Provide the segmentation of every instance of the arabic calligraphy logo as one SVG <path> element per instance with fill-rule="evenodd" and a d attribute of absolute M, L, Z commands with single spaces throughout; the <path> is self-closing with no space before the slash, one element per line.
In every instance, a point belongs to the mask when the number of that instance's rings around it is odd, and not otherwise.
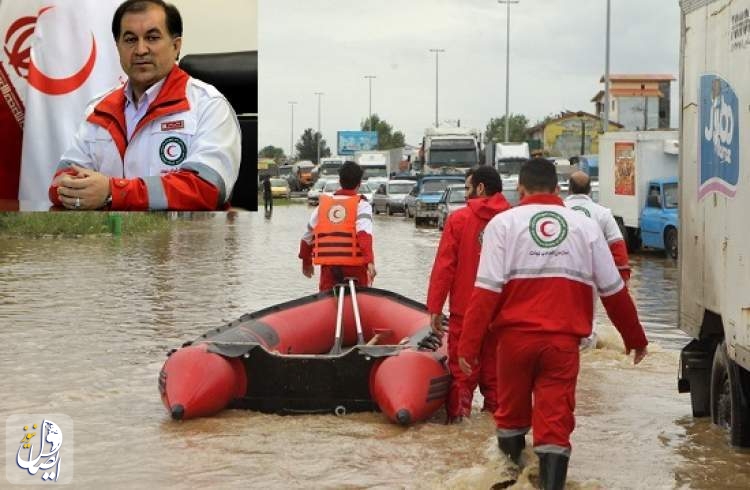
<path fill-rule="evenodd" d="M 29 84 L 38 90 L 49 95 L 63 95 L 74 91 L 84 84 L 93 71 L 96 59 L 97 49 L 95 38 L 92 32 L 91 37 L 92 41 L 91 48 L 87 61 L 77 72 L 68 77 L 54 78 L 44 73 L 35 64 L 31 56 L 31 48 L 29 40 L 34 33 L 38 19 L 44 14 L 54 8 L 54 6 L 41 8 L 37 17 L 29 16 L 22 17 L 13 22 L 6 33 L 4 50 L 10 64 L 18 76 L 26 78 Z"/>
<path fill-rule="evenodd" d="M 17 465 L 21 468 L 27 470 L 31 475 L 35 475 L 40 470 L 46 470 L 55 468 L 52 472 L 45 471 L 42 476 L 42 480 L 57 481 L 60 475 L 60 468 L 61 456 L 58 452 L 62 446 L 63 438 L 62 432 L 58 425 L 51 421 L 45 419 L 42 424 L 42 433 L 39 439 L 39 454 L 34 458 L 34 444 L 38 426 L 37 424 L 32 424 L 31 428 L 27 425 L 23 427 L 25 433 L 21 441 L 23 445 L 19 448 L 16 459 Z M 21 454 L 24 449 L 28 449 L 28 455 L 27 459 L 23 459 Z"/>

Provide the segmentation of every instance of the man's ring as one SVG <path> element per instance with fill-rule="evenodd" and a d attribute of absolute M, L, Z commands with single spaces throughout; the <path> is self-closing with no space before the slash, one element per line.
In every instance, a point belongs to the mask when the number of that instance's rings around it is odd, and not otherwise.
<path fill-rule="evenodd" d="M 76 197 L 74 208 L 79 209 L 81 205 L 80 197 Z"/>

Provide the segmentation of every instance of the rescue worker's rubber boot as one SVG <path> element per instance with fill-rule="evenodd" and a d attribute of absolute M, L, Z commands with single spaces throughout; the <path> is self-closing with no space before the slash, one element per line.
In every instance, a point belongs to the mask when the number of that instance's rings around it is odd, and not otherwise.
<path fill-rule="evenodd" d="M 539 457 L 539 479 L 540 489 L 545 490 L 563 490 L 565 486 L 568 464 L 569 460 L 569 456 L 555 453 L 537 453 Z"/>
<path fill-rule="evenodd" d="M 516 436 L 504 437 L 498 436 L 498 445 L 500 450 L 509 457 L 511 461 L 520 467 L 521 465 L 521 456 L 522 452 L 525 447 L 525 434 L 521 434 Z"/>

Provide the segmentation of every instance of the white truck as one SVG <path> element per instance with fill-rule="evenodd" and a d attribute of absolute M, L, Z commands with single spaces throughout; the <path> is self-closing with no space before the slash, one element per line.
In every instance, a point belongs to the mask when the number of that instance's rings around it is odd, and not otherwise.
<path fill-rule="evenodd" d="M 642 246 L 666 251 L 668 255 L 676 259 L 678 248 L 678 157 L 679 151 L 678 132 L 674 130 L 646 131 L 608 132 L 599 137 L 599 203 L 611 210 L 622 232 L 630 251 L 637 250 Z"/>
<path fill-rule="evenodd" d="M 530 158 L 530 152 L 528 142 L 512 143 L 508 143 L 490 142 L 486 147 L 485 161 L 492 164 L 503 176 L 518 175 L 521 165 Z"/>
<path fill-rule="evenodd" d="M 450 173 L 465 174 L 468 169 L 478 164 L 479 160 L 481 135 L 479 130 L 459 127 L 432 127 L 426 129 L 421 148 L 421 170 L 423 174 Z"/>
<path fill-rule="evenodd" d="M 694 1 L 683 0 L 681 30 L 681 119 L 680 196 L 681 216 L 679 326 L 694 339 L 682 350 L 678 386 L 680 392 L 690 392 L 693 416 L 710 416 L 713 423 L 729 430 L 733 446 L 750 447 L 750 260 L 748 214 L 750 206 L 749 158 L 740 152 L 741 141 L 750 141 L 750 122 L 747 109 L 750 105 L 750 33 L 750 0 Z"/>
<path fill-rule="evenodd" d="M 386 181 L 392 173 L 398 172 L 399 164 L 403 156 L 403 148 L 397 148 L 386 150 L 368 150 L 356 151 L 354 155 L 354 161 L 364 168 L 364 173 L 363 180 L 372 180 Z"/>
<path fill-rule="evenodd" d="M 313 171 L 313 180 L 316 181 L 320 179 L 331 180 L 337 180 L 339 170 L 346 160 L 343 156 L 333 156 L 331 157 L 321 157 L 320 162 L 317 167 Z"/>

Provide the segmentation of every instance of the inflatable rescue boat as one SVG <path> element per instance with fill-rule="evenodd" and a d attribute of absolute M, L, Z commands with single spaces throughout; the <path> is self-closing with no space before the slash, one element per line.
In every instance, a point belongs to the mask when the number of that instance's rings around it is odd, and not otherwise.
<path fill-rule="evenodd" d="M 339 415 L 349 412 L 380 410 L 391 420 L 404 426 L 429 418 L 444 403 L 451 381 L 447 368 L 445 347 L 431 332 L 429 314 L 423 305 L 393 292 L 372 288 L 358 288 L 350 281 L 331 290 L 293 300 L 244 315 L 237 320 L 209 332 L 169 353 L 159 377 L 159 388 L 162 400 L 171 416 L 178 420 L 212 415 L 226 408 L 242 408 L 277 414 L 310 413 L 334 413 Z"/>

